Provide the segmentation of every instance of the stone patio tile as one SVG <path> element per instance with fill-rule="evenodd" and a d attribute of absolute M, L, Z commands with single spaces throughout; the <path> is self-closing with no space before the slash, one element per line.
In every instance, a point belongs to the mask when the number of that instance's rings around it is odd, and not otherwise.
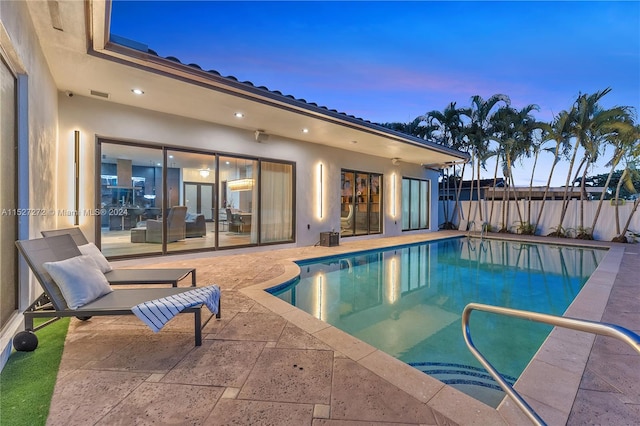
<path fill-rule="evenodd" d="M 165 383 L 175 383 L 230 387 L 241 387 L 244 383 L 264 347 L 264 342 L 234 341 L 215 340 L 211 341 L 205 340 L 201 346 L 194 349 L 161 380 Z"/>
<path fill-rule="evenodd" d="M 238 291 L 231 290 L 227 291 L 223 290 L 221 292 L 221 309 L 224 315 L 225 312 L 229 311 L 234 313 L 239 312 L 248 312 L 256 303 L 255 301 Z"/>
<path fill-rule="evenodd" d="M 314 419 L 312 425 L 313 426 L 417 426 L 420 424 L 414 423 L 383 422 L 364 421 L 344 420 L 320 419 Z"/>
<path fill-rule="evenodd" d="M 632 402 L 636 404 L 640 404 L 640 357 L 637 353 L 629 355 L 620 355 L 604 354 L 593 351 L 589 359 L 591 372 L 598 375 L 601 379 L 607 382 L 617 389 L 618 392 L 624 395 Z"/>
<path fill-rule="evenodd" d="M 436 419 L 432 409 L 352 360 L 336 358 L 334 362 L 334 371 L 331 396 L 331 420 L 358 420 L 368 422 L 385 422 L 436 425 Z"/>
<path fill-rule="evenodd" d="M 132 342 L 122 348 L 115 351 L 107 358 L 88 363 L 86 368 L 121 370 L 159 373 L 167 371 L 176 365 L 188 353 L 195 348 L 193 333 L 164 333 L 162 331 L 156 334 L 137 333 Z"/>
<path fill-rule="evenodd" d="M 222 339 L 261 341 L 277 341 L 279 338 L 286 324 L 286 320 L 278 315 L 272 313 L 250 312 L 239 312 L 234 317 L 221 331 L 217 333 L 217 338 Z"/>
<path fill-rule="evenodd" d="M 134 423 L 138 425 L 171 424 L 199 425 L 208 417 L 222 393 L 224 388 L 173 384 L 153 383 L 143 383 L 96 424 L 102 426 L 121 425 Z"/>
<path fill-rule="evenodd" d="M 94 424 L 118 404 L 123 399 L 144 382 L 149 375 L 144 373 L 139 373 L 116 371 L 79 370 L 69 374 L 61 379 L 57 380 L 55 391 L 52 398 L 47 424 L 51 426 L 82 426 Z"/>
<path fill-rule="evenodd" d="M 315 337 L 289 322 L 284 329 L 277 343 L 276 347 L 280 348 L 301 349 L 333 350 L 333 349 Z"/>
<path fill-rule="evenodd" d="M 625 404 L 613 394 L 605 392 L 601 392 L 581 389 L 578 393 L 571 415 L 566 426 L 599 425 L 632 425 L 631 419 L 640 419 L 640 405 L 636 404 Z"/>
<path fill-rule="evenodd" d="M 300 426 L 311 425 L 313 413 L 313 404 L 303 404 L 276 402 L 256 401 L 232 399 L 226 399 L 219 401 L 210 415 L 202 425 L 207 425 L 224 426 L 229 425 L 294 426 Z"/>
<path fill-rule="evenodd" d="M 315 404 L 329 404 L 330 400 L 333 356 L 333 351 L 286 349 L 275 348 L 264 350 L 255 364 L 237 399 L 251 399 L 267 401 L 296 402 Z"/>

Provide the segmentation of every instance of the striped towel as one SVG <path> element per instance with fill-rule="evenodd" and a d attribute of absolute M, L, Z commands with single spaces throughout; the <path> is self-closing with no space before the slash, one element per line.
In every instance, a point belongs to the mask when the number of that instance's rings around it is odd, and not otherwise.
<path fill-rule="evenodd" d="M 220 290 L 218 286 L 214 285 L 211 286 L 196 288 L 192 290 L 161 298 L 141 303 L 133 307 L 132 311 L 136 316 L 150 327 L 154 332 L 158 332 L 166 323 L 176 315 L 185 309 L 198 305 L 205 304 L 212 313 L 216 314 L 218 310 L 220 295 Z"/>

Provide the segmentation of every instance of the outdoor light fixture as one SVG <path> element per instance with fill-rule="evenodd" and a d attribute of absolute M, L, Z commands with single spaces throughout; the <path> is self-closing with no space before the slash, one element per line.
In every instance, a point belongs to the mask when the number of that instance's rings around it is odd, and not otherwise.
<path fill-rule="evenodd" d="M 394 172 L 391 176 L 392 180 L 391 197 L 392 202 L 391 203 L 391 214 L 394 219 L 396 216 L 396 175 Z"/>
<path fill-rule="evenodd" d="M 303 128 L 302 131 L 304 133 L 309 133 L 309 129 L 307 128 Z"/>
<path fill-rule="evenodd" d="M 317 177 L 317 182 L 316 193 L 317 197 L 316 201 L 317 211 L 317 215 L 319 219 L 323 219 L 323 165 L 321 162 L 318 166 Z"/>
<path fill-rule="evenodd" d="M 202 178 L 207 178 L 210 174 L 210 170 L 208 169 L 201 169 L 200 168 L 199 173 Z"/>
<path fill-rule="evenodd" d="M 74 166 L 75 170 L 74 185 L 75 202 L 74 206 L 75 210 L 74 225 L 77 226 L 79 225 L 79 209 L 80 211 L 79 200 L 80 184 L 79 180 L 80 168 L 80 133 L 77 129 L 74 132 Z"/>
<path fill-rule="evenodd" d="M 250 178 L 245 178 L 241 179 L 233 180 L 227 182 L 227 188 L 232 191 L 249 191 L 253 189 L 254 184 L 254 180 Z"/>
<path fill-rule="evenodd" d="M 233 115 L 237 118 L 243 118 L 244 116 L 245 115 L 241 112 L 237 112 Z"/>
<path fill-rule="evenodd" d="M 140 90 L 142 89 L 135 88 L 131 90 L 133 91 L 132 92 L 137 95 L 140 95 L 144 94 L 144 91 Z"/>

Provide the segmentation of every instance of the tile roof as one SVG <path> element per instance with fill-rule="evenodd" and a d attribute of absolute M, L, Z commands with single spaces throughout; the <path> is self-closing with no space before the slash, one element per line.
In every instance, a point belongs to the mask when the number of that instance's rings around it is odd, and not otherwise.
<path fill-rule="evenodd" d="M 277 90 L 271 90 L 265 86 L 258 86 L 250 81 L 239 81 L 237 77 L 231 75 L 227 76 L 223 76 L 217 70 L 204 70 L 200 65 L 193 63 L 186 64 L 182 62 L 176 56 L 169 56 L 163 57 L 153 50 L 147 47 L 146 53 L 184 65 L 206 72 L 215 76 L 245 85 L 250 88 L 258 89 L 276 95 L 280 96 L 315 107 L 353 119 L 355 119 L 370 124 L 378 124 L 362 118 L 339 111 L 335 109 L 331 109 L 325 106 L 321 106 L 316 103 L 308 101 L 302 98 L 297 98 L 292 95 L 286 95 Z M 112 34 L 112 38 L 116 43 L 126 45 L 126 39 L 116 36 L 115 38 Z M 133 48 L 138 48 L 139 44 L 138 45 Z"/>

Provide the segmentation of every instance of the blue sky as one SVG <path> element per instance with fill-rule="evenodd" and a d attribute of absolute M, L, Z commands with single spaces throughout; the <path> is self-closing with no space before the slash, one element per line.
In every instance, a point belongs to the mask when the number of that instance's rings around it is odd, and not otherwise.
<path fill-rule="evenodd" d="M 579 93 L 591 93 L 611 87 L 613 91 L 603 99 L 603 106 L 626 105 L 640 108 L 640 2 L 585 2 L 423 1 L 403 2 L 337 1 L 321 2 L 159 1 L 117 1 L 113 3 L 111 33 L 146 44 L 162 56 L 175 56 L 185 63 L 197 63 L 204 69 L 210 69 L 275 90 L 375 122 L 408 121 L 431 110 L 442 110 L 452 100 L 460 107 L 469 106 L 471 96 L 479 95 L 485 98 L 497 93 L 509 95 L 515 106 L 540 105 L 539 119 L 548 121 L 560 110 L 569 108 Z"/>

